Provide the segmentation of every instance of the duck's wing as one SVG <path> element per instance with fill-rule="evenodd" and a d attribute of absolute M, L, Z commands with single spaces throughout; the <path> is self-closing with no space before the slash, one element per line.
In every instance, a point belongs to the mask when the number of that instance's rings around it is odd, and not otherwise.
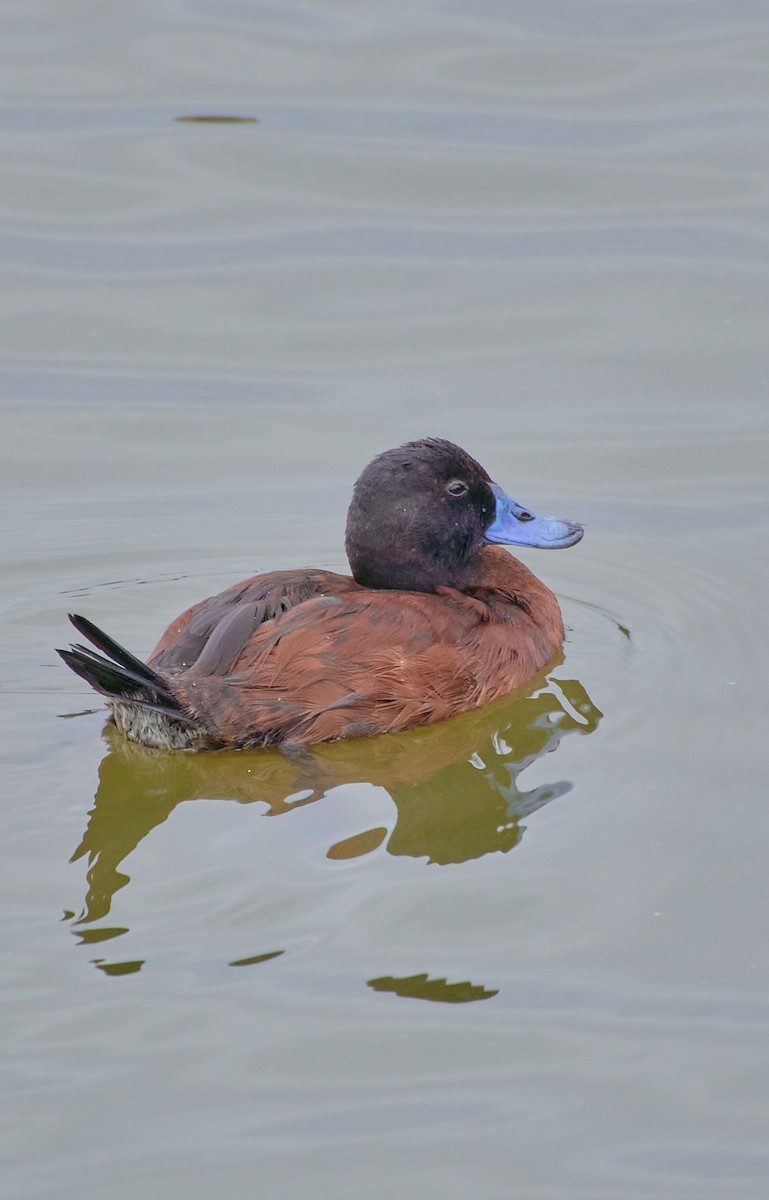
<path fill-rule="evenodd" d="M 237 660 L 256 631 L 263 623 L 275 620 L 306 601 L 322 596 L 343 596 L 359 589 L 351 577 L 320 570 L 274 571 L 250 578 L 196 604 L 183 613 L 168 626 L 148 659 L 152 667 L 173 673 L 195 668 L 196 673 L 225 675 Z"/>

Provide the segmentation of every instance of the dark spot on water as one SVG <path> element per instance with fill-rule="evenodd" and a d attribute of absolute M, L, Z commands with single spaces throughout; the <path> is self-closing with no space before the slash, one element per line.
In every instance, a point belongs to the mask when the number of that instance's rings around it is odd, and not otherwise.
<path fill-rule="evenodd" d="M 202 114 L 198 115 L 190 115 L 178 116 L 173 120 L 182 123 L 225 124 L 237 124 L 258 123 L 258 119 L 250 116 L 222 115 L 208 114 Z"/>

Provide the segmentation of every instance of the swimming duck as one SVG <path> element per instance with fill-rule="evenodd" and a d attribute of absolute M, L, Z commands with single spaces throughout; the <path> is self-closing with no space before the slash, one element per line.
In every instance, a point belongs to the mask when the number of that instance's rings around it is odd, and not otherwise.
<path fill-rule="evenodd" d="M 554 657 L 565 636 L 556 596 L 502 545 L 569 548 L 584 535 L 580 524 L 532 514 L 506 494 L 468 453 L 450 442 L 429 437 L 379 454 L 363 471 L 355 485 L 347 519 L 346 544 L 351 576 L 316 569 L 275 571 L 250 578 L 192 606 L 170 624 L 145 664 L 82 616 L 70 615 L 71 623 L 96 650 L 77 644 L 58 652 L 68 666 L 108 699 L 115 725 L 129 739 L 154 748 L 196 750 L 302 744 L 395 731 L 436 722 L 506 694 L 527 681 Z"/>

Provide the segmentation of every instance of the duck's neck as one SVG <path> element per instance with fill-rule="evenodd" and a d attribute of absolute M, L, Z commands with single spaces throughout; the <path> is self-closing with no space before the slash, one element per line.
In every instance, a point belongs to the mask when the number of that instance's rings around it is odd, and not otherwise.
<path fill-rule="evenodd" d="M 346 547 L 353 577 L 358 584 L 371 589 L 434 592 L 442 586 L 464 591 L 476 577 L 483 574 L 482 550 L 468 554 L 465 544 L 466 539 L 461 531 L 457 531 L 455 542 L 443 540 L 432 545 L 429 539 L 414 541 L 377 526 L 378 541 L 376 554 L 370 553 L 365 534 L 370 531 L 367 526 L 356 523 L 348 527 Z"/>
<path fill-rule="evenodd" d="M 564 632 L 562 618 L 557 599 L 551 590 L 544 584 L 519 560 L 500 546 L 488 546 L 483 548 L 478 557 L 480 569 L 477 579 L 464 589 L 469 593 L 485 600 L 495 617 L 501 620 L 509 619 L 511 611 L 524 612 L 540 630 L 546 632 L 554 650 L 563 642 Z"/>

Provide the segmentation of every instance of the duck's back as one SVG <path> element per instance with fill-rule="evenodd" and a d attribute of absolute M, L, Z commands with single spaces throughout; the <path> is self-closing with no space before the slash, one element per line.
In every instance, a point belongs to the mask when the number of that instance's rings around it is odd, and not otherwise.
<path fill-rule="evenodd" d="M 249 578 L 188 608 L 167 627 L 148 659 L 154 668 L 175 673 L 196 667 L 206 673 L 225 673 L 241 654 L 249 639 L 262 623 L 276 619 L 307 600 L 322 596 L 343 596 L 360 589 L 351 576 L 315 569 L 273 571 Z"/>

